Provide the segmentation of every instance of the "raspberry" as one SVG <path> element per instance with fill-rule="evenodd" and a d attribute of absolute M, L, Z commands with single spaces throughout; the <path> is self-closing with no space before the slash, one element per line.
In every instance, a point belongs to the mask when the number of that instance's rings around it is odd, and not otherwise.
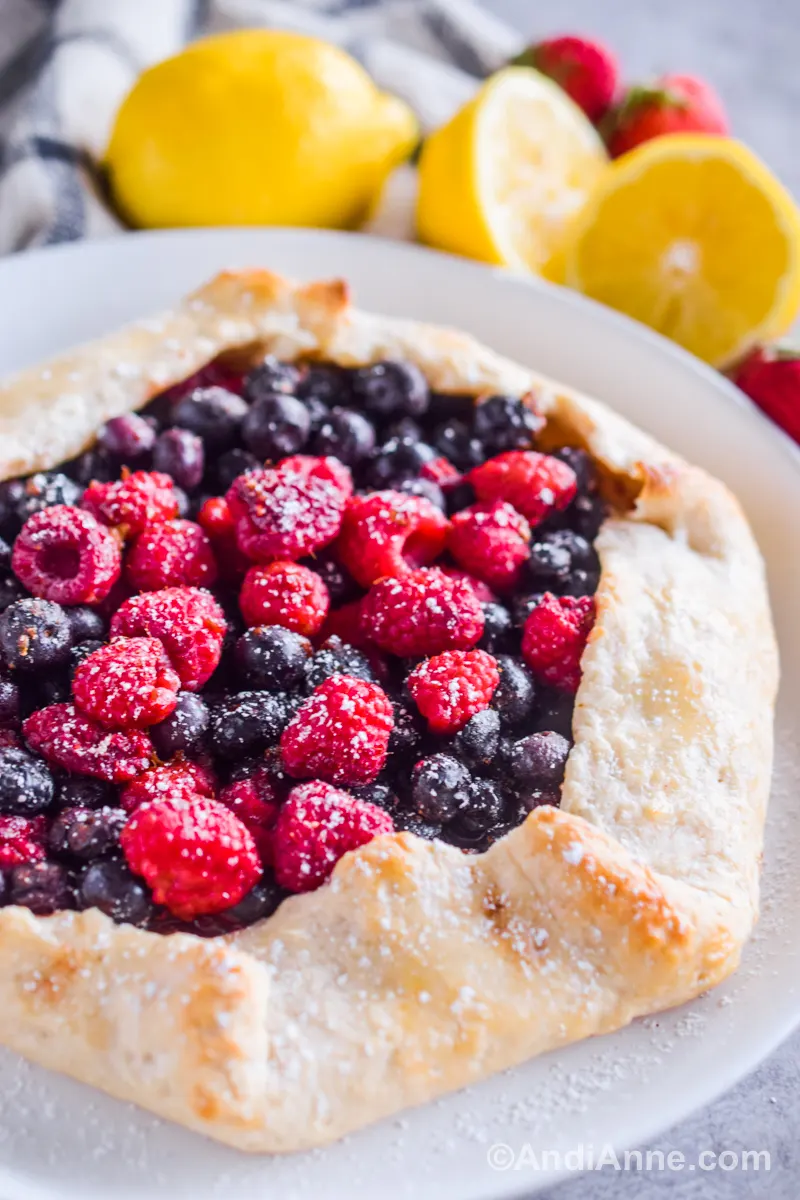
<path fill-rule="evenodd" d="M 297 454 L 284 458 L 279 465 L 281 471 L 296 473 L 306 479 L 313 478 L 325 483 L 329 483 L 337 489 L 346 500 L 353 495 L 353 484 L 351 472 L 339 459 L 333 456 L 319 456 Z"/>
<path fill-rule="evenodd" d="M 57 703 L 32 713 L 23 724 L 23 732 L 27 742 L 49 762 L 66 770 L 118 783 L 130 780 L 148 768 L 154 755 L 152 744 L 144 733 L 137 730 L 111 731 L 100 726 L 79 712 L 72 704 Z"/>
<path fill-rule="evenodd" d="M 202 768 L 199 764 L 189 761 L 182 761 L 173 764 L 163 765 L 155 767 L 136 778 L 121 792 L 119 802 L 126 812 L 131 813 L 146 801 L 153 801 L 197 794 L 214 799 L 214 781 L 210 772 Z"/>
<path fill-rule="evenodd" d="M 556 596 L 546 592 L 528 616 L 524 627 L 522 642 L 522 657 L 535 674 L 550 685 L 572 693 L 577 690 L 581 679 L 580 659 L 595 618 L 595 602 L 592 596 Z"/>
<path fill-rule="evenodd" d="M 210 497 L 201 507 L 197 516 L 197 522 L 211 540 L 214 553 L 222 578 L 229 581 L 236 581 L 242 579 L 251 562 L 237 546 L 235 534 L 235 524 L 225 497 Z"/>
<path fill-rule="evenodd" d="M 161 642 L 152 638 L 136 637 L 118 639 L 95 650 L 80 663 L 73 677 L 73 690 L 76 706 L 86 715 L 102 725 L 120 729 L 142 728 L 165 719 L 174 710 L 181 681 L 173 669 Z"/>
<path fill-rule="evenodd" d="M 510 591 L 519 583 L 522 567 L 530 555 L 529 546 L 531 530 L 527 520 L 509 502 L 497 501 L 490 504 L 475 505 L 454 514 L 447 547 L 459 564 L 499 591 Z"/>
<path fill-rule="evenodd" d="M 198 524 L 187 520 L 177 520 L 149 526 L 136 540 L 127 558 L 125 571 L 128 584 L 139 591 L 156 591 L 164 588 L 181 587 L 196 587 L 214 584 L 217 577 L 217 567 L 210 541 Z"/>
<path fill-rule="evenodd" d="M 532 525 L 536 525 L 552 512 L 561 511 L 571 502 L 577 492 L 577 480 L 574 470 L 560 459 L 533 451 L 513 450 L 501 454 L 474 468 L 468 477 L 480 501 L 505 500 L 526 517 Z"/>
<path fill-rule="evenodd" d="M 0 870 L 7 869 L 21 864 L 43 860 L 46 855 L 44 843 L 47 831 L 46 819 L 42 817 L 27 818 L 20 816 L 1 815 L 0 820 Z"/>
<path fill-rule="evenodd" d="M 194 588 L 169 588 L 133 597 L 124 602 L 112 618 L 110 632 L 112 637 L 126 636 L 130 637 L 143 636 L 158 638 L 162 643 L 184 689 L 193 692 L 199 690 L 215 671 L 219 663 L 226 624 L 222 609 L 208 592 Z"/>
<path fill-rule="evenodd" d="M 329 877 L 338 861 L 345 853 L 369 842 L 376 836 L 392 832 L 394 828 L 390 814 L 375 805 L 359 800 L 323 782 L 314 781 L 294 788 L 283 806 L 274 831 L 274 855 L 276 879 L 280 886 L 292 892 L 304 892 L 316 889 Z"/>
<path fill-rule="evenodd" d="M 129 474 L 123 469 L 122 479 L 112 482 L 92 482 L 83 494 L 81 505 L 105 525 L 119 527 L 124 537 L 132 537 L 142 532 L 147 525 L 172 519 L 178 516 L 178 499 L 170 476 L 160 472 L 137 471 Z"/>
<path fill-rule="evenodd" d="M 445 575 L 452 579 L 466 581 L 472 588 L 479 601 L 484 604 L 497 602 L 497 596 L 486 583 L 472 574 L 456 566 L 445 565 L 440 568 Z"/>
<path fill-rule="evenodd" d="M 195 794 L 145 803 L 131 816 L 121 834 L 123 852 L 132 871 L 146 880 L 157 903 L 165 905 L 173 915 L 187 921 L 199 915 L 221 912 L 239 902 L 261 876 L 262 868 L 253 838 L 242 822 L 224 804 Z"/>
<path fill-rule="evenodd" d="M 393 725 L 393 707 L 379 686 L 345 674 L 335 674 L 320 684 L 300 708 L 281 736 L 280 749 L 283 764 L 288 773 L 297 778 L 323 778 L 335 783 L 356 785 L 373 782 L 385 763 L 389 738 Z"/>
<path fill-rule="evenodd" d="M 439 508 L 423 497 L 395 491 L 381 491 L 353 499 L 346 509 L 337 546 L 338 558 L 360 585 L 367 588 L 379 578 L 402 575 L 434 561 L 444 549 L 449 523 Z"/>
<path fill-rule="evenodd" d="M 120 547 L 117 537 L 90 514 L 76 507 L 57 505 L 38 512 L 27 520 L 14 544 L 11 567 L 19 580 L 34 596 L 67 605 L 96 604 L 104 598 L 120 575 L 121 563 Z"/>
<path fill-rule="evenodd" d="M 407 685 L 421 713 L 425 716 L 432 732 L 444 734 L 456 733 L 477 713 L 488 707 L 500 680 L 498 666 L 493 656 L 481 650 L 467 651 L 448 651 L 425 661 L 411 672 L 407 680 Z"/>
<path fill-rule="evenodd" d="M 369 647 L 371 643 L 363 621 L 362 605 L 360 600 L 345 604 L 334 610 L 329 612 L 321 634 L 324 641 L 335 635 L 343 642 L 352 646 L 363 648 Z"/>
<path fill-rule="evenodd" d="M 207 499 L 202 505 L 197 516 L 198 523 L 212 540 L 231 538 L 235 536 L 235 524 L 227 502 L 224 497 L 216 496 Z"/>
<path fill-rule="evenodd" d="M 222 790 L 219 798 L 242 822 L 252 835 L 263 864 L 269 865 L 273 860 L 273 830 L 280 811 L 280 806 L 265 767 L 257 766 L 251 774 L 244 778 L 231 783 Z"/>
<path fill-rule="evenodd" d="M 460 472 L 446 457 L 442 456 L 422 464 L 419 471 L 419 477 L 435 483 L 444 489 L 454 486 L 462 477 Z"/>
<path fill-rule="evenodd" d="M 417 570 L 399 578 L 385 579 L 375 584 L 362 602 L 363 627 L 380 648 L 400 656 L 429 656 L 450 649 L 469 649 L 479 640 L 483 632 L 484 618 L 480 603 L 471 585 L 463 579 L 452 579 L 437 569 Z"/>
<path fill-rule="evenodd" d="M 332 459 L 294 456 L 276 467 L 250 471 L 236 479 L 225 497 L 235 522 L 238 547 L 253 561 L 263 562 L 279 559 L 298 559 L 310 554 L 333 540 L 338 534 L 347 497 L 343 489 L 345 468 Z"/>
<path fill-rule="evenodd" d="M 293 562 L 277 562 L 264 566 L 253 566 L 246 574 L 239 598 L 241 612 L 248 626 L 278 625 L 305 636 L 311 636 L 317 633 L 323 625 L 329 606 L 328 591 L 320 576 L 308 568 Z"/>

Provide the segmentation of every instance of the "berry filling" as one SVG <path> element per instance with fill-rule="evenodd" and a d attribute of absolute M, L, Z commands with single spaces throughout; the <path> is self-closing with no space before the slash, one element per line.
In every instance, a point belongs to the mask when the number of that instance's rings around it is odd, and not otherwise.
<path fill-rule="evenodd" d="M 592 543 L 606 514 L 590 458 L 575 447 L 544 453 L 536 444 L 544 423 L 519 397 L 436 395 L 415 365 L 390 360 L 362 368 L 284 363 L 268 356 L 244 377 L 216 363 L 152 400 L 144 412 L 115 418 L 99 431 L 95 446 L 62 469 L 0 484 L 0 903 L 24 905 L 40 916 L 66 908 L 98 908 L 116 922 L 217 937 L 269 916 L 288 894 L 322 886 L 341 857 L 379 835 L 403 831 L 481 853 L 541 804 L 558 805 L 572 737 L 572 714 L 584 647 L 593 625 L 600 564 Z"/>

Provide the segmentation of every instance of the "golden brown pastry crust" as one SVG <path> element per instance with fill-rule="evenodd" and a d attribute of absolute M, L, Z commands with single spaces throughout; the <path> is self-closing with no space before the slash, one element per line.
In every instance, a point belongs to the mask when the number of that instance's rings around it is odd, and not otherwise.
<path fill-rule="evenodd" d="M 438 391 L 525 393 L 547 419 L 546 437 L 588 448 L 624 514 L 606 522 L 597 543 L 602 565 L 597 620 L 585 654 L 561 809 L 539 809 L 486 853 L 475 857 L 401 833 L 378 839 L 340 861 L 329 886 L 286 901 L 272 918 L 224 940 L 166 937 L 114 924 L 96 911 L 37 918 L 21 908 L 0 910 L 0 1040 L 30 1058 L 247 1151 L 290 1151 L 313 1146 L 542 1052 L 692 998 L 733 971 L 757 914 L 759 858 L 770 775 L 777 658 L 760 555 L 737 503 L 723 485 L 678 458 L 602 405 L 501 358 L 462 333 L 359 313 L 341 281 L 298 286 L 265 271 L 223 273 L 175 309 L 14 378 L 0 388 L 0 479 L 56 465 L 85 448 L 104 419 L 135 407 L 221 353 L 260 346 L 286 358 L 317 357 L 353 365 L 395 355 L 416 361 Z"/>

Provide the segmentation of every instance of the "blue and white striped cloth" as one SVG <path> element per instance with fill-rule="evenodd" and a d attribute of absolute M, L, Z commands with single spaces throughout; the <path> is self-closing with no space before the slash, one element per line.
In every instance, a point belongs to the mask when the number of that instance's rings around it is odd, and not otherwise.
<path fill-rule="evenodd" d="M 415 109 L 425 130 L 442 123 L 474 91 L 476 80 L 496 69 L 520 48 L 518 35 L 469 0 L 111 0 L 0 0 L 0 253 L 117 232 L 121 226 L 103 198 L 97 169 L 118 105 L 142 69 L 176 52 L 184 43 L 204 34 L 239 27 L 269 26 L 301 30 L 339 43 L 362 62 L 382 88 L 403 96 Z M 409 179 L 400 175 L 371 229 L 390 235 L 404 236 L 409 204 Z"/>

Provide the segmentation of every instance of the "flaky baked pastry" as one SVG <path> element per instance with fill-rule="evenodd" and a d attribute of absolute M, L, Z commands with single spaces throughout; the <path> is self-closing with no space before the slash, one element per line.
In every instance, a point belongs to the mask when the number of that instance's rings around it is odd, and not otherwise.
<path fill-rule="evenodd" d="M 143 406 L 150 397 L 222 354 L 249 361 L 266 350 L 285 360 L 323 360 L 349 366 L 396 358 L 416 363 L 437 392 L 524 394 L 546 420 L 541 444 L 582 446 L 595 459 L 612 512 L 596 540 L 601 562 L 596 621 L 585 650 L 560 808 L 542 806 L 484 853 L 473 854 L 407 833 L 387 834 L 344 856 L 322 888 L 286 899 L 270 918 L 226 937 L 163 936 L 112 921 L 95 909 L 38 917 L 21 906 L 0 909 L 0 1041 L 29 1058 L 245 1151 L 284 1152 L 312 1147 L 561 1045 L 688 1000 L 732 973 L 757 915 L 759 864 L 772 754 L 772 718 L 778 668 L 762 562 L 739 504 L 721 483 L 677 457 L 603 405 L 502 358 L 460 332 L 362 313 L 352 307 L 343 281 L 298 285 L 262 270 L 222 274 L 175 308 L 18 375 L 0 387 L 0 480 L 55 466 L 87 448 L 103 421 Z"/>

